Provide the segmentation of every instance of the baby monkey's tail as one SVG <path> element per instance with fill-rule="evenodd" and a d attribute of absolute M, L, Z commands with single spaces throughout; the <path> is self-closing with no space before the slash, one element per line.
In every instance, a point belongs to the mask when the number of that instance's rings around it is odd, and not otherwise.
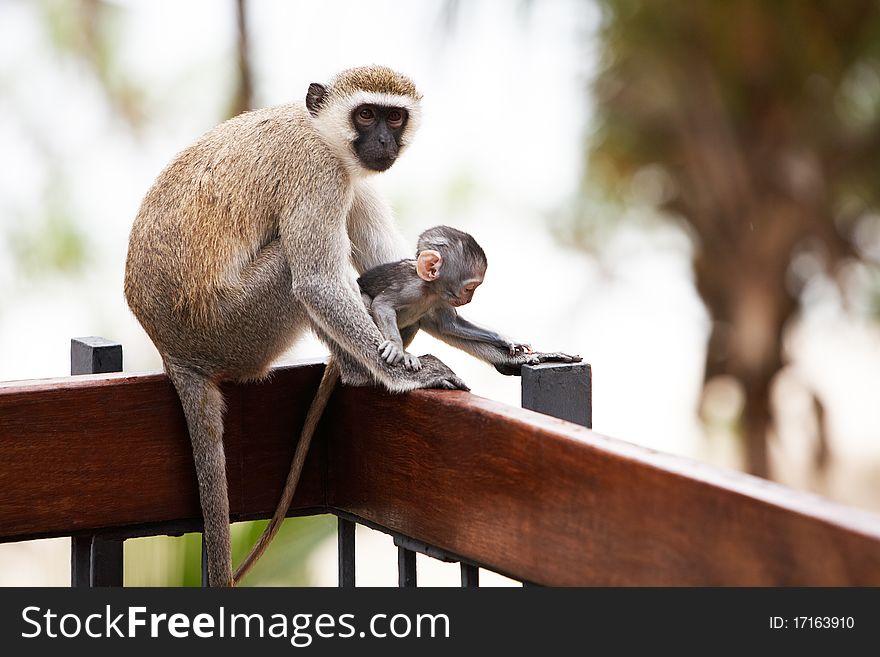
<path fill-rule="evenodd" d="M 328 361 L 316 394 L 310 406 L 280 500 L 272 518 L 250 552 L 239 566 L 234 575 L 234 583 L 237 585 L 262 555 L 278 531 L 286 515 L 293 498 L 310 444 L 339 376 L 339 370 L 332 356 Z"/>

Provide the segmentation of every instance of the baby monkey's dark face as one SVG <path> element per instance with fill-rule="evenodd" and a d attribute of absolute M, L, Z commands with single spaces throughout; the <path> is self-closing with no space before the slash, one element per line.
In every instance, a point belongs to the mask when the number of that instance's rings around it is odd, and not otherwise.
<path fill-rule="evenodd" d="M 470 303 L 477 288 L 482 283 L 482 279 L 473 279 L 464 282 L 457 290 L 450 290 L 447 296 L 447 300 L 450 305 L 457 307 Z"/>
<path fill-rule="evenodd" d="M 447 264 L 441 272 L 439 279 L 441 294 L 449 305 L 457 307 L 470 303 L 477 288 L 482 284 L 485 274 L 485 269 L 481 268 L 451 266 Z"/>
<path fill-rule="evenodd" d="M 407 111 L 403 108 L 369 104 L 357 106 L 352 112 L 351 121 L 359 135 L 352 145 L 361 163 L 367 168 L 374 171 L 384 171 L 391 167 L 399 153 L 402 138 L 408 119 Z"/>
<path fill-rule="evenodd" d="M 487 260 L 484 252 L 474 238 L 466 233 L 450 227 L 440 225 L 424 231 L 419 237 L 416 260 L 416 275 L 431 286 L 432 291 L 450 306 L 457 307 L 470 303 L 477 288 L 483 282 L 487 267 Z"/>

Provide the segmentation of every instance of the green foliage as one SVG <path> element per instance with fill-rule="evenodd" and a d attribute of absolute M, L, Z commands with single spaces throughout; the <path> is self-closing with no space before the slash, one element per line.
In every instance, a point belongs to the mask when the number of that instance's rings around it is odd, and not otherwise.
<path fill-rule="evenodd" d="M 284 523 L 270 546 L 260 560 L 242 582 L 242 586 L 304 586 L 310 584 L 306 567 L 307 557 L 320 542 L 336 531 L 336 518 L 330 515 L 322 515 L 288 519 Z M 254 544 L 268 521 L 243 523 L 240 532 L 235 533 L 233 541 L 233 553 L 234 563 L 238 564 Z"/>
<path fill-rule="evenodd" d="M 196 587 L 201 585 L 201 534 L 193 533 L 178 537 L 159 536 L 126 541 L 124 558 L 125 586 L 177 586 Z M 242 586 L 306 586 L 310 584 L 306 567 L 307 557 L 317 544 L 335 531 L 336 523 L 334 516 L 323 515 L 287 519 L 264 555 L 244 580 Z M 252 547 L 268 521 L 256 521 L 233 524 L 232 532 L 233 563 L 238 564 Z"/>
<path fill-rule="evenodd" d="M 833 276 L 849 260 L 877 263 L 856 240 L 864 222 L 874 220 L 880 193 L 880 45 L 880 4 L 874 0 L 827 2 L 816 0 L 741 0 L 668 3 L 660 0 L 598 0 L 602 15 L 599 37 L 602 66 L 593 83 L 597 126 L 588 143 L 582 204 L 589 206 L 599 185 L 609 197 L 631 201 L 646 188 L 637 177 L 650 170 L 666 181 L 654 204 L 683 217 L 709 261 L 716 253 L 734 261 L 726 272 L 703 270 L 703 294 L 721 295 L 722 277 L 743 266 L 758 248 L 766 250 L 764 269 L 773 269 L 772 260 L 786 262 L 807 243 Z M 589 237 L 592 212 L 578 212 L 574 234 Z"/>
<path fill-rule="evenodd" d="M 767 2 L 756 0 L 704 1 L 672 3 L 657 0 L 598 0 L 603 18 L 599 34 L 603 67 L 595 81 L 598 127 L 593 136 L 590 162 L 594 176 L 622 191 L 630 176 L 643 166 L 660 162 L 684 186 L 692 181 L 694 140 L 715 139 L 719 157 L 746 157 L 746 165 L 784 149 L 811 151 L 835 189 L 852 188 L 875 203 L 880 186 L 872 174 L 880 162 L 880 49 L 880 4 L 872 0 L 837 2 L 786 0 Z"/>

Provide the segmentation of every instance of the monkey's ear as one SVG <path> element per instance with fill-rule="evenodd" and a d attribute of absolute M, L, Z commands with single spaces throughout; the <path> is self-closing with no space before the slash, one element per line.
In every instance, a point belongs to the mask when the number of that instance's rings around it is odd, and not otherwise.
<path fill-rule="evenodd" d="M 416 269 L 418 276 L 422 279 L 429 282 L 436 280 L 439 275 L 443 260 L 441 255 L 437 250 L 422 250 L 417 256 Z"/>
<path fill-rule="evenodd" d="M 327 93 L 325 88 L 322 84 L 316 83 L 311 83 L 308 89 L 305 102 L 307 108 L 312 116 L 316 117 Z"/>

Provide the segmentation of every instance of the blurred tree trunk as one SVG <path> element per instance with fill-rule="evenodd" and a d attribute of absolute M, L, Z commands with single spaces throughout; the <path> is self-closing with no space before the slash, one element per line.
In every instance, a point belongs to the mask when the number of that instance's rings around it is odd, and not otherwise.
<path fill-rule="evenodd" d="M 702 298 L 714 320 L 707 351 L 705 374 L 706 383 L 716 376 L 729 375 L 742 383 L 745 394 L 745 406 L 740 420 L 747 469 L 755 475 L 769 477 L 766 438 L 772 426 L 771 389 L 774 378 L 783 367 L 782 350 L 784 328 L 796 311 L 796 304 L 786 289 L 786 270 L 779 263 L 787 262 L 793 245 L 787 240 L 774 242 L 770 239 L 759 245 L 748 239 L 741 245 L 715 241 L 719 248 L 703 247 L 695 263 L 696 283 Z"/>
<path fill-rule="evenodd" d="M 237 74 L 236 86 L 229 114 L 234 116 L 254 108 L 253 92 L 253 78 L 251 60 L 249 49 L 249 31 L 247 17 L 247 3 L 243 0 L 235 0 L 236 12 L 237 42 L 236 50 Z"/>
<path fill-rule="evenodd" d="M 746 398 L 740 422 L 746 469 L 757 476 L 770 477 L 767 439 L 773 424 L 771 389 L 774 378 L 783 367 L 783 340 L 785 328 L 799 307 L 786 283 L 789 262 L 799 243 L 808 236 L 808 216 L 822 212 L 822 175 L 802 162 L 803 176 L 813 184 L 807 195 L 789 186 L 779 172 L 799 149 L 785 141 L 785 131 L 780 129 L 778 113 L 769 108 L 748 142 L 738 138 L 730 128 L 733 123 L 714 76 L 704 63 L 694 64 L 688 84 L 691 102 L 686 105 L 682 120 L 676 121 L 673 133 L 682 146 L 682 155 L 677 163 L 676 176 L 682 189 L 670 207 L 688 218 L 699 239 L 694 266 L 697 288 L 713 320 L 704 377 L 705 383 L 720 375 L 732 376 L 742 384 Z M 801 153 L 799 160 L 813 162 Z"/>

